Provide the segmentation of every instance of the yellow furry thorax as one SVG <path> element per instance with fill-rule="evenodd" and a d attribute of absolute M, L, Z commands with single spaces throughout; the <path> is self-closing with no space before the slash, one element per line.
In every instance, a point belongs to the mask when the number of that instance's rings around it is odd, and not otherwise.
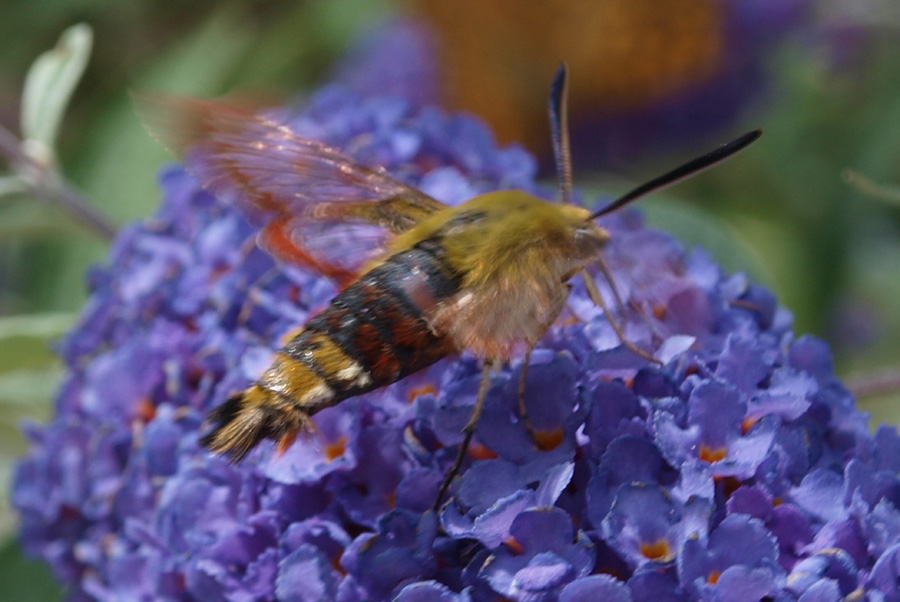
<path fill-rule="evenodd" d="M 388 250 L 387 256 L 411 247 L 421 241 L 440 236 L 449 266 L 461 274 L 469 274 L 464 285 L 474 285 L 487 275 L 508 266 L 512 269 L 529 269 L 528 263 L 537 261 L 570 263 L 582 263 L 596 256 L 609 239 L 607 232 L 589 220 L 590 212 L 585 208 L 573 205 L 546 201 L 520 190 L 504 190 L 479 195 L 460 205 L 439 211 L 393 240 Z M 464 220 L 455 225 L 454 220 L 469 215 L 479 217 L 470 221 Z"/>

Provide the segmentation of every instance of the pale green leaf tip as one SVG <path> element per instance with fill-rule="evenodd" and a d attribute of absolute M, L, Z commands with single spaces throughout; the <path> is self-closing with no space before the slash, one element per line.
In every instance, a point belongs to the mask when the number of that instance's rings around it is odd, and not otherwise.
<path fill-rule="evenodd" d="M 33 63 L 27 74 L 22 99 L 21 125 L 23 140 L 37 142 L 36 148 L 46 148 L 49 156 L 53 155 L 52 150 L 60 123 L 72 93 L 83 73 L 86 66 L 92 49 L 93 35 L 91 28 L 87 25 L 82 23 L 70 27 L 65 30 L 54 48 L 40 55 Z M 37 157 L 38 161 L 45 157 Z"/>
<path fill-rule="evenodd" d="M 93 37 L 92 28 L 85 23 L 78 23 L 66 29 L 61 36 L 60 41 L 64 45 L 79 49 L 83 48 L 85 52 L 89 52 L 92 44 Z"/>

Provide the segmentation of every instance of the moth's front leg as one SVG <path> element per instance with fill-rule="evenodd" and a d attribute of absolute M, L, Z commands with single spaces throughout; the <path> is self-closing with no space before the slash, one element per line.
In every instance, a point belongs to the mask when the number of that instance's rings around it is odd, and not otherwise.
<path fill-rule="evenodd" d="M 535 340 L 530 342 L 522 363 L 518 384 L 517 392 L 519 415 L 525 426 L 526 430 L 534 443 L 539 449 L 543 448 L 530 420 L 525 399 L 525 389 L 527 376 L 531 355 L 537 344 L 546 334 L 565 306 L 573 286 L 566 281 L 560 289 L 560 293 L 554 301 L 554 305 L 549 312 Z"/>

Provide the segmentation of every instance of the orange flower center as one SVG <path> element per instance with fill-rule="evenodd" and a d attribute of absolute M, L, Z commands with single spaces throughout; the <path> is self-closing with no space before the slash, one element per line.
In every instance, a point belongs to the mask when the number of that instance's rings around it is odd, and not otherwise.
<path fill-rule="evenodd" d="M 523 547 L 512 535 L 503 541 L 513 555 L 520 555 L 523 551 Z"/>
<path fill-rule="evenodd" d="M 432 384 L 428 383 L 419 387 L 414 388 L 409 391 L 408 396 L 408 402 L 411 403 L 418 397 L 426 394 L 437 395 L 437 390 Z"/>
<path fill-rule="evenodd" d="M 665 539 L 660 539 L 654 542 L 646 543 L 641 544 L 640 549 L 642 555 L 650 560 L 659 561 L 669 561 L 673 556 L 669 544 Z"/>
<path fill-rule="evenodd" d="M 705 445 L 700 445 L 699 458 L 704 461 L 711 463 L 719 461 L 725 458 L 727 450 L 723 447 L 714 449 L 710 448 Z"/>
<path fill-rule="evenodd" d="M 540 450 L 548 451 L 554 449 L 563 441 L 564 435 L 563 431 L 560 427 L 552 431 L 536 431 L 534 434 L 534 439 Z"/>
<path fill-rule="evenodd" d="M 498 457 L 497 453 L 486 446 L 478 442 L 472 442 L 467 452 L 470 457 L 476 460 L 484 460 L 495 459 Z"/>
<path fill-rule="evenodd" d="M 753 418 L 748 417 L 743 420 L 741 426 L 742 434 L 746 434 L 758 421 L 759 417 Z"/>
<path fill-rule="evenodd" d="M 324 447 L 324 454 L 329 463 L 343 454 L 346 448 L 347 439 L 346 437 L 342 437 L 335 442 L 328 444 Z"/>

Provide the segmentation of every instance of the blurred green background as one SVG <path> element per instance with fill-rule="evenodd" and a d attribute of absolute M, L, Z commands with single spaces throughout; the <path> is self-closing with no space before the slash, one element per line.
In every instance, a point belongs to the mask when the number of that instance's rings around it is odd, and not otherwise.
<path fill-rule="evenodd" d="M 327 81 L 346 49 L 379 24 L 402 13 L 430 22 L 439 51 L 440 86 L 446 105 L 468 109 L 486 117 L 504 143 L 519 140 L 544 160 L 550 155 L 543 110 L 548 82 L 560 57 L 571 62 L 574 123 L 590 123 L 593 110 L 606 119 L 633 119 L 654 102 L 661 105 L 729 66 L 728 52 L 753 55 L 752 69 L 746 68 L 746 102 L 718 127 L 682 138 L 667 130 L 657 145 L 645 144 L 622 160 L 587 161 L 577 156 L 576 182 L 593 192 L 617 192 L 750 127 L 762 126 L 765 137 L 741 158 L 641 204 L 651 224 L 669 231 L 688 244 L 705 246 L 727 270 L 747 272 L 772 289 L 795 316 L 797 333 L 813 333 L 831 342 L 839 375 L 860 393 L 859 405 L 878 422 L 900 423 L 900 65 L 900 9 L 887 9 L 889 3 L 785 2 L 803 10 L 768 17 L 774 23 L 791 23 L 776 35 L 766 23 L 736 29 L 726 23 L 722 6 L 730 7 L 730 19 L 761 20 L 760 11 L 738 9 L 753 2 L 710 3 L 688 26 L 687 44 L 675 46 L 667 38 L 673 19 L 661 7 L 670 3 L 553 1 L 519 12 L 506 3 L 399 3 L 388 0 L 270 1 L 253 2 L 36 0 L 5 2 L 0 33 L 0 125 L 18 135 L 22 90 L 30 64 L 72 24 L 84 22 L 94 30 L 93 52 L 61 126 L 57 147 L 60 169 L 96 211 L 119 224 L 151 214 L 159 198 L 154 175 L 168 157 L 138 124 L 127 96 L 127 89 L 158 90 L 208 98 L 233 90 L 273 91 L 286 99 Z M 15 459 L 26 447 L 18 428 L 22 420 L 47 418 L 61 367 L 49 347 L 73 322 L 86 297 L 84 271 L 103 259 L 109 242 L 29 193 L 4 194 L 0 190 L 0 542 L 0 592 L 9 600 L 54 600 L 62 595 L 43 566 L 23 559 L 14 542 L 15 518 L 8 503 L 8 479 Z M 568 31 L 556 11 L 589 4 L 602 7 L 596 21 L 569 18 L 611 43 L 606 47 L 586 43 L 592 33 Z M 871 182 L 851 186 L 844 171 L 853 169 Z M 506 49 L 496 57 L 485 43 Z"/>

